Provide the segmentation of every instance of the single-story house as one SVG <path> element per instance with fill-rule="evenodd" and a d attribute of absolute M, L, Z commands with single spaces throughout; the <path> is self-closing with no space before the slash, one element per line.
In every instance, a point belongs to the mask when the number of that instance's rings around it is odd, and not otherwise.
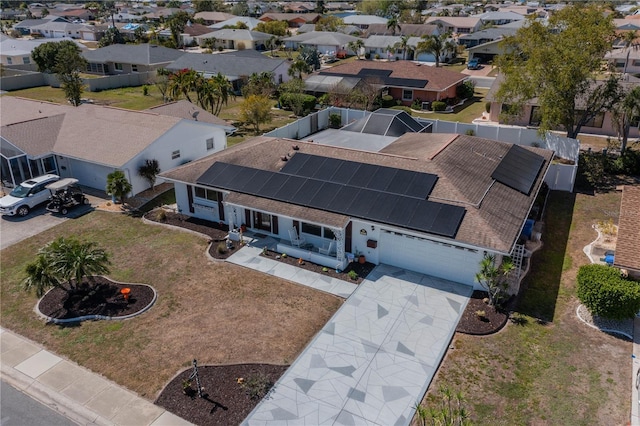
<path fill-rule="evenodd" d="M 423 42 L 424 38 L 412 36 L 408 38 L 406 50 L 403 51 L 401 45 L 402 37 L 398 35 L 394 36 L 390 35 L 370 35 L 364 42 L 364 49 L 366 54 L 372 59 L 407 60 L 414 60 L 422 62 L 435 62 L 435 55 L 430 52 L 421 52 L 415 53 L 419 42 Z M 443 63 L 456 55 L 455 49 L 446 49 L 441 52 L 440 58 L 440 62 Z"/>
<path fill-rule="evenodd" d="M 288 139 L 258 137 L 207 157 L 162 173 L 161 178 L 174 183 L 177 203 L 183 214 L 229 225 L 230 229 L 241 227 L 280 239 L 280 243 L 271 249 L 333 268 L 342 268 L 357 255 L 364 255 L 367 261 L 376 264 L 382 263 L 478 287 L 475 276 L 485 254 L 494 254 L 499 258 L 514 253 L 521 233 L 554 154 L 550 150 L 515 145 L 466 135 L 407 133 L 379 152 L 368 152 Z"/>
<path fill-rule="evenodd" d="M 207 33 L 194 37 L 200 46 L 203 46 L 207 39 L 214 39 L 213 48 L 233 49 L 242 50 L 246 49 L 257 50 L 266 50 L 266 43 L 272 36 L 271 34 L 243 29 L 236 29 L 226 28 Z"/>
<path fill-rule="evenodd" d="M 224 12 L 212 11 L 202 11 L 204 12 L 199 12 L 194 15 L 194 19 L 202 19 L 206 25 L 210 25 L 219 23 L 230 19 L 235 18 L 235 15 L 228 13 Z"/>
<path fill-rule="evenodd" d="M 499 74 L 494 81 L 489 91 L 485 97 L 491 104 L 489 116 L 489 120 L 495 122 L 518 126 L 535 127 L 539 126 L 541 120 L 540 111 L 537 98 L 531 100 L 525 105 L 521 114 L 517 117 L 509 117 L 508 121 L 501 117 L 502 105 L 496 98 L 496 94 L 503 80 L 503 76 Z M 617 137 L 618 133 L 617 127 L 613 118 L 613 115 L 609 110 L 598 114 L 581 128 L 581 133 L 585 133 L 601 135 L 605 135 Z M 630 138 L 636 138 L 640 137 L 639 123 L 636 119 L 630 128 L 629 135 Z M 638 85 L 638 80 L 631 77 L 628 79 L 636 81 L 622 81 L 620 84 L 627 90 Z M 578 99 L 578 109 L 582 100 Z"/>
<path fill-rule="evenodd" d="M 261 21 L 256 18 L 251 17 L 239 16 L 235 16 L 232 18 L 230 18 L 224 21 L 209 25 L 209 29 L 210 28 L 214 30 L 222 29 L 227 26 L 234 27 L 240 23 L 246 25 L 249 30 L 253 30 Z"/>
<path fill-rule="evenodd" d="M 372 15 L 350 15 L 343 18 L 344 23 L 348 25 L 353 25 L 363 30 L 368 29 L 370 25 L 377 24 L 386 26 L 388 19 L 383 17 Z"/>
<path fill-rule="evenodd" d="M 388 36 L 392 35 L 399 36 L 407 36 L 418 37 L 434 35 L 440 35 L 440 30 L 437 25 L 429 24 L 410 24 L 402 23 L 399 30 L 396 26 L 395 32 L 385 24 L 373 24 L 369 26 L 364 36 L 374 36 L 372 35 Z"/>
<path fill-rule="evenodd" d="M 476 32 L 482 27 L 482 21 L 477 17 L 447 17 L 440 16 L 436 17 L 430 17 L 424 22 L 427 24 L 431 24 L 442 27 L 442 32 L 456 34 L 464 34 Z"/>
<path fill-rule="evenodd" d="M 50 22 L 56 22 L 69 23 L 72 22 L 62 17 L 58 16 L 52 14 L 40 19 L 26 19 L 16 24 L 13 28 L 18 31 L 22 35 L 31 35 L 31 28 Z"/>
<path fill-rule="evenodd" d="M 87 21 L 91 21 L 95 19 L 95 15 L 90 9 L 80 8 L 72 9 L 58 11 L 56 13 L 56 15 L 63 17 L 72 21 L 77 20 Z"/>
<path fill-rule="evenodd" d="M 632 46 L 633 47 L 613 49 L 605 55 L 605 60 L 607 60 L 611 68 L 618 72 L 625 72 L 631 74 L 636 74 L 640 73 L 640 50 Z"/>
<path fill-rule="evenodd" d="M 315 2 L 288 2 L 283 5 L 285 12 L 298 13 L 307 13 L 315 11 L 316 6 Z"/>
<path fill-rule="evenodd" d="M 487 42 L 467 48 L 468 56 L 469 60 L 474 59 L 479 59 L 483 63 L 488 63 L 493 61 L 496 56 L 502 54 L 504 51 L 503 47 L 501 43 L 503 39 L 498 39 L 491 41 Z"/>
<path fill-rule="evenodd" d="M 390 96 L 408 106 L 418 99 L 422 102 L 429 102 L 456 97 L 456 88 L 468 78 L 466 75 L 440 67 L 431 67 L 408 61 L 379 62 L 375 61 L 353 61 L 319 71 L 319 75 L 330 75 L 348 77 L 357 77 L 370 80 L 386 87 Z"/>
<path fill-rule="evenodd" d="M 187 46 L 191 45 L 195 41 L 197 44 L 197 37 L 206 34 L 211 33 L 211 28 L 205 25 L 194 23 L 188 21 L 180 35 L 181 46 Z M 165 29 L 157 33 L 162 39 L 168 39 L 172 37 L 171 29 Z"/>
<path fill-rule="evenodd" d="M 502 39 L 506 36 L 514 35 L 518 29 L 512 28 L 492 27 L 469 34 L 465 34 L 458 37 L 458 44 L 470 48 L 493 41 Z"/>
<path fill-rule="evenodd" d="M 489 24 L 498 26 L 502 25 L 507 24 L 514 21 L 524 20 L 526 19 L 524 15 L 511 11 L 498 11 L 496 12 L 488 12 L 481 14 L 472 16 L 480 19 L 484 25 Z"/>
<path fill-rule="evenodd" d="M 640 186 L 625 185 L 623 188 L 615 253 L 614 258 L 614 266 L 626 270 L 629 276 L 640 279 L 640 226 L 637 225 L 640 223 Z"/>
<path fill-rule="evenodd" d="M 338 27 L 336 32 L 357 36 L 358 36 L 362 33 L 361 29 L 353 25 L 343 25 Z M 297 29 L 296 34 L 302 34 L 311 32 L 316 31 L 316 24 L 304 24 Z"/>
<path fill-rule="evenodd" d="M 321 53 L 334 52 L 334 54 L 340 51 L 345 51 L 349 54 L 356 54 L 348 48 L 348 43 L 358 41 L 360 38 L 346 34 L 334 32 L 318 31 L 313 31 L 311 32 L 305 33 L 282 39 L 283 42 L 286 48 L 295 50 L 302 46 L 311 46 Z"/>
<path fill-rule="evenodd" d="M 283 21 L 287 22 L 289 27 L 294 28 L 299 27 L 304 24 L 312 23 L 314 24 L 318 22 L 322 15 L 315 13 L 265 13 L 257 19 L 264 22 L 279 21 Z"/>
<path fill-rule="evenodd" d="M 225 130 L 226 135 L 234 133 L 237 129 L 226 121 L 214 115 L 197 105 L 185 100 L 179 100 L 152 107 L 146 110 L 157 114 L 189 120 L 199 121 L 215 125 Z"/>
<path fill-rule="evenodd" d="M 33 49 L 38 46 L 52 40 L 19 39 L 15 39 L 0 33 L 0 63 L 4 65 L 14 65 L 29 64 L 33 63 L 31 56 Z M 87 50 L 86 46 L 74 40 L 74 43 L 84 50 Z"/>
<path fill-rule="evenodd" d="M 156 45 L 150 44 L 114 44 L 101 48 L 83 52 L 83 56 L 88 61 L 86 72 L 95 74 L 112 75 L 153 71 L 167 66 L 185 54 L 185 52 Z"/>
<path fill-rule="evenodd" d="M 94 35 L 95 31 L 95 27 L 87 24 L 50 21 L 52 22 L 46 22 L 39 25 L 31 26 L 30 31 L 31 35 L 38 35 L 45 38 L 64 38 L 83 39 L 84 36 L 86 40 L 94 41 L 98 38 Z"/>
<path fill-rule="evenodd" d="M 238 51 L 213 54 L 207 54 L 187 53 L 166 67 L 169 71 L 177 71 L 183 69 L 192 69 L 207 77 L 216 76 L 219 72 L 226 77 L 232 84 L 235 92 L 239 92 L 245 79 L 252 74 L 257 73 L 269 72 L 273 73 L 274 83 L 279 84 L 289 80 L 288 70 L 290 66 L 290 62 L 284 59 L 271 58 L 253 50 Z"/>
<path fill-rule="evenodd" d="M 0 161 L 2 183 L 9 185 L 15 185 L 29 178 L 47 173 L 55 173 L 63 177 L 75 177 L 83 185 L 93 188 L 105 190 L 107 175 L 116 169 L 122 170 L 133 187 L 132 194 L 136 194 L 148 188 L 148 183 L 137 174 L 138 167 L 148 159 L 157 159 L 161 169 L 165 171 L 180 165 L 226 148 L 226 136 L 224 127 L 200 119 L 176 117 L 148 111 L 133 111 L 116 108 L 86 104 L 75 107 L 13 97 L 3 96 L 0 103 L 2 117 Z"/>

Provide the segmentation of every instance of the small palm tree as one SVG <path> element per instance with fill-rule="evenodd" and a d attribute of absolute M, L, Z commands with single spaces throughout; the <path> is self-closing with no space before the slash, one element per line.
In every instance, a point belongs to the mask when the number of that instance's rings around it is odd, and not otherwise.
<path fill-rule="evenodd" d="M 108 273 L 110 262 L 108 254 L 102 249 L 97 247 L 94 242 L 81 242 L 75 238 L 60 237 L 40 249 L 35 260 L 25 267 L 26 277 L 23 281 L 23 287 L 28 291 L 35 291 L 40 298 L 49 288 L 56 287 L 72 290 L 82 283 L 84 278 Z M 68 284 L 67 289 L 63 284 Z"/>
<path fill-rule="evenodd" d="M 364 46 L 364 42 L 362 39 L 358 39 L 354 41 L 348 43 L 348 48 L 353 51 L 356 55 L 358 60 L 360 59 L 360 54 L 361 50 Z"/>
<path fill-rule="evenodd" d="M 396 30 L 401 32 L 401 28 L 397 15 L 393 16 L 387 20 L 387 22 L 386 26 L 388 30 L 391 30 L 393 36 L 394 35 L 396 34 Z"/>
<path fill-rule="evenodd" d="M 414 49 L 409 45 L 409 41 L 410 37 L 405 35 L 401 36 L 401 40 L 399 42 L 395 44 L 394 48 L 397 48 L 402 50 L 403 54 L 403 60 L 406 60 L 408 51 L 409 53 Z"/>
<path fill-rule="evenodd" d="M 456 45 L 454 41 L 450 39 L 450 35 L 447 33 L 439 35 L 422 36 L 423 40 L 417 44 L 416 52 L 423 52 L 432 53 L 435 57 L 436 68 L 440 66 L 440 59 L 443 53 L 451 50 L 455 51 Z"/>
<path fill-rule="evenodd" d="M 111 195 L 114 202 L 116 202 L 116 199 L 123 201 L 127 194 L 132 191 L 132 186 L 126 177 L 124 173 L 120 170 L 115 170 L 115 171 L 107 175 L 107 183 L 106 190 L 107 194 Z"/>
<path fill-rule="evenodd" d="M 144 163 L 138 168 L 138 174 L 142 177 L 149 182 L 150 187 L 153 192 L 155 183 L 157 176 L 161 171 L 158 160 L 154 159 L 146 159 Z"/>

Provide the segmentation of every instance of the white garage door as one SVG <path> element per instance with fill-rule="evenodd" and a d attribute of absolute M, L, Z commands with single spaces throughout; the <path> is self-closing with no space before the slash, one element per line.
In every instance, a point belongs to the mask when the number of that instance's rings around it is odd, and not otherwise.
<path fill-rule="evenodd" d="M 69 160 L 71 177 L 78 179 L 80 184 L 86 186 L 104 191 L 106 186 L 106 176 L 114 170 L 110 168 L 103 166 L 89 163 L 76 160 Z"/>
<path fill-rule="evenodd" d="M 464 249 L 437 243 L 427 240 L 403 234 L 396 233 L 383 230 L 380 235 L 379 248 L 379 262 L 430 275 L 473 286 L 475 275 L 478 271 L 482 253 L 474 252 Z"/>

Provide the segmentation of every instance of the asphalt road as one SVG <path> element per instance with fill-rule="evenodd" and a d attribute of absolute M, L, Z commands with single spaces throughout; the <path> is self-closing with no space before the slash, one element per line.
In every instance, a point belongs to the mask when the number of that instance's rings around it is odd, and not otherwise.
<path fill-rule="evenodd" d="M 0 250 L 8 247 L 32 236 L 36 235 L 61 223 L 67 220 L 78 217 L 92 210 L 92 206 L 78 206 L 70 210 L 67 216 L 63 216 L 47 212 L 44 205 L 36 208 L 29 213 L 26 217 L 10 216 L 4 216 L 0 217 Z"/>
<path fill-rule="evenodd" d="M 55 411 L 35 400 L 6 383 L 2 381 L 0 387 L 0 426 L 7 426 L 76 426 L 78 425 Z"/>

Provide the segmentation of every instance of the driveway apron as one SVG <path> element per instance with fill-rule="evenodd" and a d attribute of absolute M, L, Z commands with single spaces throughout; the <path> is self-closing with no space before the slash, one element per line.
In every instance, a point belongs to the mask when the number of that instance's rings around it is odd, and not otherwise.
<path fill-rule="evenodd" d="M 448 346 L 472 292 L 472 287 L 386 265 L 379 265 L 355 291 L 305 349 L 275 385 L 271 392 L 250 414 L 244 421 L 244 425 L 408 425 L 414 415 L 416 403 L 423 397 Z"/>

